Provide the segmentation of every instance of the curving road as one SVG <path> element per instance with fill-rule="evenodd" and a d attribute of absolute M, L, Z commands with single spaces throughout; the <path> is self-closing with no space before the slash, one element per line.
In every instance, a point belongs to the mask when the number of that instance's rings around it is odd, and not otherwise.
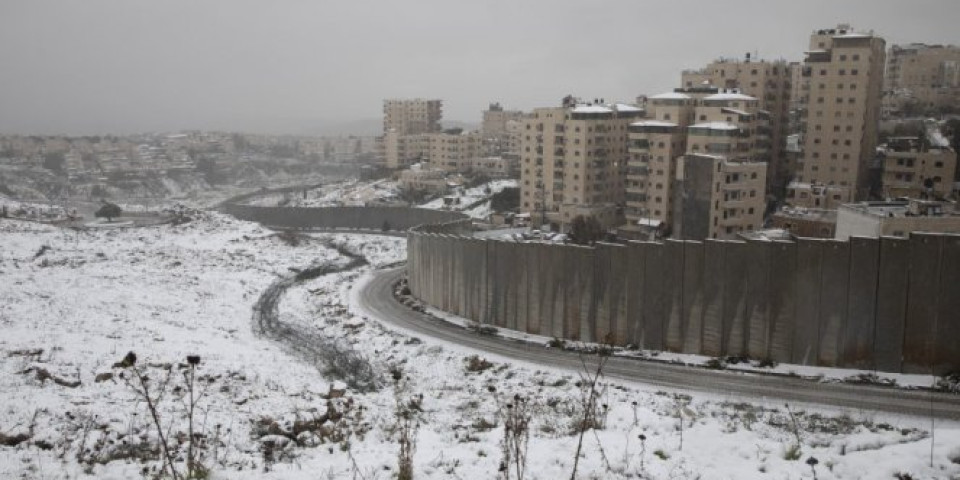
<path fill-rule="evenodd" d="M 877 411 L 915 416 L 960 420 L 960 395 L 898 389 L 867 385 L 823 383 L 793 377 L 751 374 L 739 372 L 708 370 L 684 366 L 617 357 L 611 357 L 605 367 L 605 375 L 612 378 L 671 388 L 699 391 L 738 399 L 744 397 L 781 402 L 800 402 L 813 406 L 822 405 L 854 410 Z M 368 316 L 417 334 L 499 355 L 503 357 L 578 372 L 583 370 L 581 356 L 571 352 L 475 333 L 413 310 L 399 303 L 393 295 L 392 289 L 403 273 L 402 267 L 374 272 L 374 277 L 355 293 L 358 303 Z M 596 356 L 584 356 L 588 366 L 595 365 Z"/>

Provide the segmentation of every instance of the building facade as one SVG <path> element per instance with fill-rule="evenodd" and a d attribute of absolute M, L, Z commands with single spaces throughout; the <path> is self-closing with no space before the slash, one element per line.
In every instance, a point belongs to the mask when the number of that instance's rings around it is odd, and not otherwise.
<path fill-rule="evenodd" d="M 896 97 L 908 101 L 916 101 L 923 109 L 935 109 L 945 107 L 960 108 L 960 48 L 952 45 L 930 45 L 917 43 L 904 45 L 894 45 L 890 48 L 885 77 L 886 82 L 885 89 Z"/>
<path fill-rule="evenodd" d="M 878 151 L 878 163 L 880 167 L 880 182 L 878 196 L 889 199 L 902 197 L 925 198 L 946 198 L 952 195 L 953 180 L 956 168 L 957 156 L 949 143 L 934 126 L 929 126 L 924 135 L 913 137 L 891 137 Z"/>
<path fill-rule="evenodd" d="M 442 118 L 442 101 L 437 99 L 417 99 L 390 99 L 384 100 L 383 112 L 384 116 L 383 125 L 383 132 L 394 131 L 401 135 L 408 135 L 441 132 L 440 122 Z"/>
<path fill-rule="evenodd" d="M 960 215 L 954 209 L 955 205 L 941 202 L 911 199 L 903 201 L 881 202 L 864 202 L 842 205 L 837 211 L 836 239 L 847 239 L 852 236 L 880 237 L 885 236 L 907 237 L 913 232 L 950 233 L 960 233 Z"/>
<path fill-rule="evenodd" d="M 641 117 L 644 111 L 636 107 L 622 104 L 611 105 L 579 103 L 568 97 L 562 107 L 536 109 L 523 119 L 520 144 L 521 211 L 530 214 L 534 225 L 550 224 L 564 231 L 577 215 L 596 217 L 605 228 L 617 226 L 621 222 L 624 196 L 624 176 L 627 166 L 627 126 Z"/>
<path fill-rule="evenodd" d="M 818 30 L 811 35 L 810 44 L 801 70 L 802 151 L 794 177 L 795 181 L 812 185 L 819 184 L 838 187 L 841 192 L 842 202 L 867 198 L 869 191 L 869 169 L 873 161 L 878 135 L 885 56 L 885 41 L 872 33 L 857 32 L 844 24 L 834 29 Z"/>
<path fill-rule="evenodd" d="M 682 83 L 685 88 L 711 85 L 724 89 L 736 89 L 745 94 L 757 98 L 758 108 L 768 113 L 769 119 L 769 157 L 761 160 L 768 162 L 768 191 L 774 192 L 778 197 L 782 197 L 784 189 L 792 175 L 785 150 L 786 138 L 789 132 L 789 118 L 791 94 L 793 87 L 792 72 L 794 68 L 785 60 L 768 61 L 754 58 L 748 52 L 743 60 L 722 58 L 717 60 L 698 70 L 687 70 L 682 73 Z"/>

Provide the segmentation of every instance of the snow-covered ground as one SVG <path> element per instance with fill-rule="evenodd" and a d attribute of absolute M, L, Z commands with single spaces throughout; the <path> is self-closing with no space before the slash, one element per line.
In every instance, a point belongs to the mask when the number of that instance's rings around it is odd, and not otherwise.
<path fill-rule="evenodd" d="M 249 204 L 261 206 L 318 207 L 343 206 L 363 206 L 371 202 L 388 201 L 396 199 L 400 193 L 395 181 L 389 180 L 362 181 L 354 179 L 321 185 L 317 188 L 307 190 L 305 195 L 301 192 L 295 193 L 263 195 L 249 201 Z"/>
<path fill-rule="evenodd" d="M 484 219 L 492 213 L 490 198 L 495 194 L 500 192 L 506 188 L 515 188 L 519 183 L 514 179 L 503 179 L 501 180 L 494 180 L 478 186 L 456 191 L 443 197 L 434 199 L 419 206 L 421 208 L 444 210 L 461 211 L 473 218 Z M 447 206 L 447 198 L 453 198 L 456 203 Z"/>
<path fill-rule="evenodd" d="M 373 364 L 383 387 L 368 393 L 345 390 L 333 373 L 254 333 L 251 312 L 261 294 L 280 277 L 288 278 L 307 265 L 343 263 L 333 244 L 364 256 L 375 265 L 389 265 L 405 258 L 404 239 L 342 234 L 291 238 L 217 214 L 205 213 L 186 225 L 74 232 L 26 222 L 0 221 L 0 444 L 22 435 L 15 446 L 0 446 L 0 478 L 143 478 L 161 467 L 151 415 L 119 373 L 129 379 L 132 370 L 113 365 L 133 350 L 137 366 L 155 388 L 171 373 L 171 382 L 158 411 L 180 468 L 185 457 L 184 372 L 190 372 L 187 355 L 200 355 L 196 426 L 201 462 L 212 470 L 211 478 L 234 479 L 396 478 L 398 443 L 398 404 L 419 424 L 413 461 L 416 478 L 497 479 L 501 460 L 505 418 L 519 402 L 530 415 L 526 479 L 570 478 L 579 436 L 573 434 L 583 414 L 581 374 L 506 362 L 498 358 L 394 331 L 361 314 L 349 295 L 371 267 L 323 276 L 293 286 L 280 301 L 280 321 L 304 326 Z M 604 428 L 586 431 L 577 478 L 736 479 L 765 478 L 814 478 L 806 459 L 815 456 L 817 478 L 956 478 L 960 475 L 959 425 L 938 421 L 931 468 L 929 420 L 827 410 L 806 412 L 739 397 L 695 395 L 600 379 L 594 422 Z M 799 453 L 791 451 L 799 436 Z"/>

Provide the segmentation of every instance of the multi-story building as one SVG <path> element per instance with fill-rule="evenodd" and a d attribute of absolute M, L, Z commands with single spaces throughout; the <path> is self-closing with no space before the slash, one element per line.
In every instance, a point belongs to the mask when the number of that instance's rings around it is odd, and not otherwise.
<path fill-rule="evenodd" d="M 442 100 L 417 99 L 392 99 L 384 100 L 384 124 L 383 133 L 394 130 L 401 135 L 409 135 L 441 132 L 440 122 L 442 118 Z"/>
<path fill-rule="evenodd" d="M 793 86 L 792 73 L 795 69 L 785 60 L 770 61 L 755 59 L 748 53 L 743 60 L 721 58 L 698 70 L 687 70 L 682 73 L 682 83 L 686 88 L 714 86 L 724 89 L 735 89 L 758 100 L 758 108 L 769 113 L 769 158 L 761 159 L 768 162 L 768 190 L 782 197 L 784 188 L 792 175 L 785 150 L 786 138 L 789 132 L 789 117 L 791 94 Z"/>
<path fill-rule="evenodd" d="M 475 160 L 481 157 L 481 137 L 479 132 L 472 132 L 450 131 L 441 133 L 428 134 L 429 150 L 426 158 L 432 166 L 449 171 L 462 172 L 468 171 Z"/>
<path fill-rule="evenodd" d="M 676 175 L 677 159 L 686 152 L 686 129 L 695 120 L 696 93 L 683 93 L 691 89 L 682 89 L 678 92 L 671 92 L 652 96 L 647 99 L 647 110 L 648 118 L 629 125 L 629 160 L 625 184 L 625 215 L 629 223 L 620 229 L 626 237 L 645 238 L 656 231 L 662 232 L 661 226 L 670 225 L 672 218 L 672 186 Z"/>
<path fill-rule="evenodd" d="M 889 199 L 902 197 L 925 198 L 944 198 L 951 195 L 957 160 L 957 156 L 946 139 L 934 125 L 928 125 L 924 136 L 890 138 L 878 151 L 880 174 L 879 196 Z"/>
<path fill-rule="evenodd" d="M 810 183 L 794 181 L 788 185 L 786 200 L 787 205 L 794 207 L 818 209 L 835 209 L 845 202 L 844 200 L 848 193 L 848 189 L 837 185 L 828 185 L 820 183 Z"/>
<path fill-rule="evenodd" d="M 430 149 L 430 134 L 401 135 L 397 130 L 388 130 L 383 137 L 383 151 L 384 163 L 387 168 L 394 169 L 404 168 L 410 165 L 421 162 L 428 157 Z"/>
<path fill-rule="evenodd" d="M 885 41 L 872 33 L 857 32 L 844 24 L 834 29 L 818 30 L 811 35 L 810 44 L 801 72 L 801 91 L 803 146 L 794 180 L 806 184 L 822 184 L 839 187 L 843 202 L 866 198 L 869 192 L 869 169 L 874 158 L 879 123 L 885 54 Z"/>
<path fill-rule="evenodd" d="M 564 231 L 577 215 L 593 216 L 606 228 L 617 226 L 622 220 L 622 208 L 624 196 L 624 173 L 627 167 L 627 125 L 643 116 L 643 110 L 630 105 L 620 104 L 609 105 L 600 103 L 585 104 L 568 97 L 562 107 L 536 109 L 523 120 L 521 147 L 521 211 L 529 213 L 535 225 L 550 224 Z"/>
<path fill-rule="evenodd" d="M 765 177 L 768 164 L 763 162 L 729 160 L 725 155 L 705 153 L 691 153 L 683 156 L 677 179 L 675 209 L 672 236 L 679 239 L 702 240 L 707 238 L 718 239 L 735 239 L 742 233 L 763 227 Z"/>
<path fill-rule="evenodd" d="M 905 45 L 894 45 L 890 48 L 885 80 L 885 89 L 896 97 L 917 102 L 923 109 L 934 109 L 949 106 L 956 109 L 960 103 L 960 48 L 952 45 L 930 45 L 916 43 Z"/>
<path fill-rule="evenodd" d="M 765 207 L 765 183 L 769 145 L 769 115 L 759 108 L 759 100 L 735 90 L 718 89 L 714 86 L 698 86 L 650 97 L 647 104 L 650 118 L 630 125 L 630 160 L 626 182 L 626 215 L 629 223 L 620 229 L 623 235 L 635 238 L 649 238 L 652 234 L 679 234 L 675 227 L 686 224 L 683 235 L 717 234 L 717 238 L 731 238 L 748 226 L 752 228 L 760 228 Z M 742 197 L 737 194 L 722 196 L 713 207 L 718 213 L 698 215 L 692 205 L 677 205 L 678 200 L 686 202 L 686 189 L 697 190 L 698 172 L 720 177 L 741 180 L 740 171 L 746 172 L 750 187 Z M 719 170 L 696 172 L 687 180 L 682 165 L 686 162 L 696 163 L 692 168 L 700 167 L 706 158 L 719 159 Z M 711 230 L 707 228 L 712 218 L 725 218 L 730 234 L 725 228 Z M 759 178 L 761 187 L 758 192 L 753 181 Z M 734 215 L 743 222 L 734 224 Z"/>
<path fill-rule="evenodd" d="M 491 103 L 488 109 L 483 112 L 481 131 L 484 144 L 484 155 L 489 156 L 495 156 L 502 155 L 509 150 L 511 138 L 511 134 L 516 132 L 517 128 L 511 128 L 512 126 L 517 125 L 522 121 L 523 116 L 523 112 L 518 110 L 504 110 L 502 106 L 498 103 Z"/>

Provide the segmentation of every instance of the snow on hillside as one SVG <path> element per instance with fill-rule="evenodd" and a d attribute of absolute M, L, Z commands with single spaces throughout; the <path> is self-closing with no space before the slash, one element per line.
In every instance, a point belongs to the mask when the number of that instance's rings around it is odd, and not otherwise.
<path fill-rule="evenodd" d="M 446 196 L 434 199 L 419 206 L 421 208 L 460 211 L 473 218 L 484 219 L 492 212 L 489 199 L 495 194 L 500 192 L 506 188 L 515 188 L 518 184 L 517 180 L 511 179 L 495 180 L 478 186 L 456 191 Z M 447 198 L 453 198 L 457 203 L 453 205 L 446 205 Z"/>
<path fill-rule="evenodd" d="M 31 223 L 0 220 L 0 434 L 0 441 L 22 438 L 15 446 L 0 446 L 0 478 L 142 478 L 161 467 L 150 413 L 120 376 L 130 377 L 131 370 L 113 366 L 131 350 L 137 354 L 136 364 L 156 387 L 170 371 L 173 379 L 159 410 L 181 468 L 185 459 L 184 373 L 189 371 L 186 355 L 200 355 L 200 387 L 205 394 L 197 403 L 200 459 L 218 479 L 396 478 L 399 404 L 418 426 L 413 464 L 416 478 L 497 479 L 506 416 L 519 405 L 530 413 L 527 479 L 570 478 L 585 387 L 581 374 L 506 362 L 497 357 L 398 333 L 361 314 L 349 297 L 371 267 L 320 276 L 295 285 L 279 300 L 279 322 L 373 364 L 382 385 L 376 392 L 347 391 L 327 363 L 291 351 L 282 344 L 255 334 L 251 312 L 264 290 L 312 265 L 345 265 L 347 261 L 334 247 L 365 256 L 373 265 L 389 265 L 405 258 L 405 239 L 342 234 L 290 237 L 210 212 L 185 225 L 76 232 Z M 851 411 L 817 411 L 725 395 L 689 395 L 642 385 L 601 380 L 591 423 L 603 428 L 585 432 L 578 478 L 679 478 L 683 479 L 814 478 L 806 458 L 817 457 L 817 478 L 892 478 L 899 473 L 918 478 L 957 478 L 960 458 L 960 425 L 938 421 L 932 468 L 928 465 L 930 421 Z"/>

